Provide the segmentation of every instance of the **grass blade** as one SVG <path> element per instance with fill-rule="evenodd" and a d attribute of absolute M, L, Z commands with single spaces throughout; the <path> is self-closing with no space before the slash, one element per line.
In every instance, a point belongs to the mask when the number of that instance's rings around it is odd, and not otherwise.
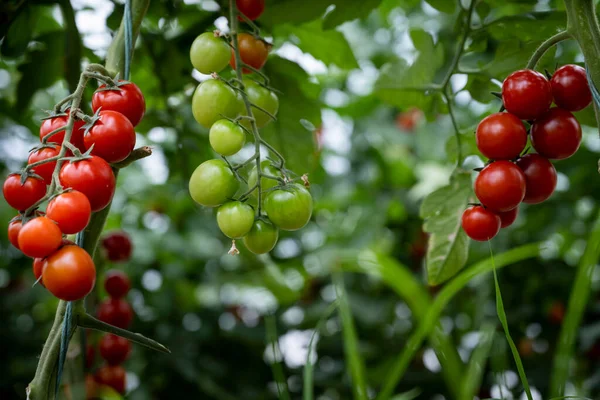
<path fill-rule="evenodd" d="M 266 331 L 267 335 L 267 342 L 271 344 L 274 357 L 274 359 L 271 365 L 274 378 L 277 386 L 278 398 L 284 400 L 290 400 L 287 384 L 281 362 L 276 359 L 277 354 L 281 354 L 278 344 L 278 336 L 276 324 L 276 320 L 274 315 L 267 315 L 265 318 Z"/>
<path fill-rule="evenodd" d="M 474 349 L 465 372 L 461 387 L 459 399 L 473 399 L 477 393 L 482 381 L 484 371 L 487 359 L 491 350 L 495 331 L 495 324 L 487 323 L 482 328 L 480 332 L 480 337 L 478 346 Z"/>

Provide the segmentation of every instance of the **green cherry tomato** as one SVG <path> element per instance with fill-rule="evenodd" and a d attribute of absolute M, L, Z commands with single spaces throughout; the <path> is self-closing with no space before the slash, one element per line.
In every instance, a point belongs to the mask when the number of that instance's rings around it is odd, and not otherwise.
<path fill-rule="evenodd" d="M 213 32 L 205 32 L 197 37 L 192 44 L 190 51 L 190 60 L 195 69 L 204 74 L 209 74 L 213 72 L 220 72 L 228 65 L 231 55 L 231 50 L 227 43 L 223 40 L 215 36 Z"/>
<path fill-rule="evenodd" d="M 234 195 L 239 187 L 239 183 L 234 174 L 225 161 L 218 159 L 215 159 L 206 161 L 198 166 L 191 176 L 189 183 L 189 189 L 192 199 L 203 206 L 211 207 L 215 207 L 224 203 Z"/>
<path fill-rule="evenodd" d="M 217 222 L 220 229 L 226 236 L 232 239 L 237 239 L 241 238 L 249 232 L 253 226 L 254 220 L 254 211 L 252 207 L 239 201 L 232 201 L 219 206 L 217 213 Z"/>
<path fill-rule="evenodd" d="M 269 112 L 271 115 L 276 116 L 279 108 L 279 100 L 276 94 L 268 89 L 249 79 L 244 79 L 243 82 L 250 102 Z M 252 111 L 258 128 L 265 127 L 272 119 L 268 114 L 254 107 L 253 106 Z M 248 120 L 245 123 L 249 125 Z"/>
<path fill-rule="evenodd" d="M 253 225 L 251 230 L 243 237 L 243 241 L 248 250 L 255 254 L 263 254 L 272 250 L 277 242 L 279 235 L 278 229 L 270 222 L 266 222 L 262 220 L 256 220 Z"/>
<path fill-rule="evenodd" d="M 237 117 L 242 108 L 241 99 L 234 90 L 221 81 L 216 79 L 210 79 L 201 83 L 197 88 L 192 99 L 192 109 L 193 115 L 197 122 L 209 129 L 214 122 L 225 117 L 233 118 Z"/>
<path fill-rule="evenodd" d="M 312 197 L 306 188 L 298 184 L 290 184 L 280 189 L 276 189 L 268 193 L 264 202 L 264 208 L 271 221 L 281 229 L 291 231 L 297 230 L 305 226 L 311 218 L 313 205 Z"/>
<path fill-rule="evenodd" d="M 218 153 L 224 156 L 230 156 L 241 150 L 246 140 L 246 134 L 242 127 L 231 121 L 224 119 L 220 119 L 211 126 L 209 133 L 209 140 L 212 148 Z"/>
<path fill-rule="evenodd" d="M 261 163 L 261 169 L 264 174 L 266 174 L 277 177 L 282 177 L 280 172 L 276 168 L 272 166 L 270 160 L 263 160 Z M 278 181 L 271 179 L 263 177 L 261 180 L 261 189 L 264 193 L 267 190 L 272 188 L 278 184 Z M 256 166 L 250 171 L 248 178 L 248 187 L 251 188 L 255 186 L 257 182 L 257 171 Z M 252 192 L 252 196 L 257 196 L 257 192 L 256 190 Z"/>

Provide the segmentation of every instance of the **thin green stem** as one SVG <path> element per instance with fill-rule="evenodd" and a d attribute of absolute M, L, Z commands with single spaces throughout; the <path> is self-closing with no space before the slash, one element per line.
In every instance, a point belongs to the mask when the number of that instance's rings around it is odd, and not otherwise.
<path fill-rule="evenodd" d="M 464 50 L 465 44 L 470 34 L 471 30 L 471 23 L 473 14 L 477 0 L 471 0 L 469 7 L 466 11 L 466 19 L 461 39 L 458 44 L 453 59 L 452 59 L 448 70 L 440 85 L 443 91 L 449 85 L 452 75 L 454 74 Z"/>
<path fill-rule="evenodd" d="M 45 136 L 44 137 L 42 140 L 42 144 L 45 145 L 46 145 L 49 139 L 58 133 L 64 131 L 66 128 L 66 126 L 62 126 L 52 131 Z M 72 102 L 72 96 L 71 94 L 70 99 Z"/>
<path fill-rule="evenodd" d="M 448 94 L 444 91 L 443 96 L 446 100 L 447 108 L 448 106 L 448 111 L 454 130 L 455 137 L 457 142 L 457 166 L 459 167 L 462 165 L 463 159 L 461 139 L 461 135 L 459 127 L 453 109 L 452 100 Z"/>
<path fill-rule="evenodd" d="M 269 315 L 265 317 L 267 337 L 267 343 L 270 343 L 273 354 L 273 361 L 271 366 L 276 383 L 278 394 L 278 398 L 284 400 L 289 400 L 290 398 L 284 373 L 281 363 L 277 358 L 281 351 L 278 344 L 278 337 L 277 333 L 276 320 L 274 315 Z"/>
<path fill-rule="evenodd" d="M 30 170 L 37 166 L 49 163 L 56 161 L 60 159 L 60 156 L 55 156 L 53 157 L 52 157 L 35 162 L 31 164 L 28 164 L 25 168 L 26 170 Z"/>
<path fill-rule="evenodd" d="M 534 69 L 539 61 L 543 56 L 551 47 L 564 40 L 571 38 L 571 34 L 567 31 L 563 31 L 556 34 L 549 38 L 545 41 L 535 50 L 526 66 L 526 69 Z"/>

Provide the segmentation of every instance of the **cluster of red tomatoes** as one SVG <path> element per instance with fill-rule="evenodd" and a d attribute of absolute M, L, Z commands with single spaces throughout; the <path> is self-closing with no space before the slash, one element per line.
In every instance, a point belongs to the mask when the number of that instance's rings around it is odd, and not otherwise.
<path fill-rule="evenodd" d="M 566 65 L 556 70 L 549 81 L 542 73 L 527 69 L 514 72 L 504 80 L 502 87 L 502 100 L 506 111 L 493 114 L 483 119 L 477 127 L 476 138 L 478 149 L 491 160 L 480 172 L 475 181 L 475 193 L 481 204 L 470 207 L 462 215 L 462 226 L 468 236 L 475 240 L 484 241 L 491 239 L 504 227 L 511 225 L 517 217 L 518 207 L 521 202 L 532 204 L 541 203 L 550 197 L 556 187 L 557 179 L 556 171 L 549 159 L 560 160 L 572 156 L 579 148 L 582 138 L 581 127 L 572 112 L 581 110 L 589 105 L 592 98 L 585 69 L 576 65 Z M 533 149 L 538 153 L 522 154 L 528 142 L 528 132 Z M 556 106 L 551 108 L 553 100 Z"/>
<path fill-rule="evenodd" d="M 71 110 L 49 117 L 42 122 L 40 129 L 41 145 L 33 149 L 28 160 L 28 164 L 22 172 L 10 174 L 3 184 L 3 194 L 8 204 L 20 212 L 10 223 L 8 230 L 9 241 L 27 256 L 34 258 L 34 274 L 51 293 L 62 300 L 71 301 L 81 299 L 93 289 L 96 275 L 94 263 L 87 252 L 70 241 L 64 240 L 62 236 L 81 232 L 88 225 L 92 213 L 104 209 L 110 202 L 115 191 L 116 179 L 110 164 L 124 160 L 133 150 L 136 139 L 134 128 L 141 120 L 145 111 L 145 101 L 140 89 L 133 83 L 121 81 L 112 87 L 100 86 L 93 95 L 92 104 L 95 116 L 89 117 L 78 111 L 75 117 L 70 142 L 64 143 L 66 128 Z M 45 214 L 37 210 L 48 199 Z"/>
<path fill-rule="evenodd" d="M 87 389 L 88 398 L 92 398 L 96 390 L 95 383 L 108 386 L 123 395 L 126 388 L 126 372 L 122 365 L 129 357 L 131 350 L 131 343 L 126 339 L 110 333 L 104 333 L 98 344 L 99 353 L 105 363 L 97 369 L 93 378 L 92 382 L 88 382 Z M 131 287 L 128 276 L 124 272 L 117 270 L 111 270 L 106 273 L 104 287 L 109 297 L 98 306 L 98 318 L 103 321 L 115 326 L 125 329 L 129 328 L 133 318 L 133 311 L 130 305 L 124 298 Z M 95 355 L 95 349 L 94 345 L 87 345 L 86 364 L 89 369 L 93 366 Z"/>
<path fill-rule="evenodd" d="M 306 187 L 291 182 L 281 165 L 265 160 L 261 162 L 259 172 L 255 161 L 250 171 L 244 171 L 245 164 L 234 167 L 224 158 L 240 152 L 246 142 L 246 135 L 252 135 L 251 129 L 261 128 L 268 124 L 277 113 L 279 106 L 279 98 L 268 86 L 250 77 L 243 78 L 243 87 L 238 87 L 216 75 L 225 69 L 229 63 L 235 70 L 236 64 L 235 52 L 218 33 L 206 32 L 197 37 L 191 47 L 190 56 L 193 66 L 201 73 L 213 75 L 213 79 L 209 79 L 199 84 L 192 98 L 192 110 L 196 121 L 209 130 L 210 147 L 223 158 L 205 161 L 197 167 L 190 178 L 189 187 L 191 197 L 202 206 L 217 207 L 217 223 L 222 232 L 231 239 L 243 239 L 247 248 L 256 255 L 271 251 L 279 238 L 278 229 L 297 230 L 307 224 L 312 214 L 312 198 Z M 259 71 L 265 63 L 271 46 L 259 37 L 246 33 L 239 33 L 237 39 L 243 74 L 248 74 Z M 252 21 L 264 11 L 264 1 L 250 0 L 236 0 L 240 12 Z M 266 195 L 259 208 L 264 207 L 267 216 L 258 214 L 246 200 L 257 198 L 259 181 L 261 193 Z M 252 106 L 253 124 L 249 118 L 243 95 Z M 246 194 L 234 199 L 240 188 L 247 188 Z"/>

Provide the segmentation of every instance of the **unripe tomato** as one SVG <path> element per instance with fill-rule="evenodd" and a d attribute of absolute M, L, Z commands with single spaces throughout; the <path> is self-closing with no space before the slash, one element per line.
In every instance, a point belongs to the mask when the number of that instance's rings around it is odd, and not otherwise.
<path fill-rule="evenodd" d="M 59 195 L 50 201 L 46 210 L 46 216 L 57 223 L 63 234 L 74 234 L 83 230 L 89 223 L 91 216 L 91 206 L 88 199 L 83 193 L 73 190 Z"/>
<path fill-rule="evenodd" d="M 510 161 L 497 161 L 488 165 L 480 172 L 475 181 L 475 194 L 484 206 L 495 212 L 505 212 L 517 207 L 524 197 L 526 192 L 526 182 L 524 173 L 520 168 Z"/>
<path fill-rule="evenodd" d="M 219 73 L 228 65 L 230 58 L 230 48 L 226 42 L 218 37 L 217 38 L 213 32 L 205 32 L 198 36 L 194 41 L 190 49 L 190 60 L 195 69 L 204 74 L 210 74 L 214 72 Z"/>
<path fill-rule="evenodd" d="M 236 118 L 242 110 L 242 103 L 240 98 L 236 92 L 219 79 L 209 79 L 199 84 L 194 93 L 192 100 L 192 113 L 197 122 L 206 128 L 210 128 L 216 121 L 225 117 L 232 118 Z"/>
<path fill-rule="evenodd" d="M 236 5 L 240 13 L 247 17 L 247 18 L 251 20 L 255 20 L 263 13 L 265 6 L 265 0 L 236 0 Z M 242 18 L 239 19 L 242 20 Z"/>
<path fill-rule="evenodd" d="M 516 219 L 518 215 L 518 213 L 519 207 L 517 207 L 513 209 L 505 212 L 497 212 L 496 214 L 500 217 L 501 223 L 501 228 L 504 228 L 509 226 L 513 224 Z"/>
<path fill-rule="evenodd" d="M 555 168 L 549 160 L 537 154 L 527 154 L 519 159 L 516 164 L 524 173 L 526 180 L 526 193 L 523 202 L 533 204 L 541 203 L 550 197 L 556 187 L 557 181 L 557 174 Z"/>
<path fill-rule="evenodd" d="M 261 69 L 265 63 L 272 45 L 248 33 L 240 33 L 238 36 L 238 45 L 241 61 L 246 64 L 256 69 Z M 231 53 L 230 65 L 235 69 L 236 67 L 235 56 L 232 48 Z M 242 68 L 243 73 L 247 74 L 252 72 L 249 68 Z"/>
<path fill-rule="evenodd" d="M 566 110 L 556 107 L 551 109 L 534 122 L 531 128 L 531 139 L 533 146 L 538 153 L 546 158 L 555 159 L 565 159 L 573 155 L 579 148 L 582 138 L 582 133 L 581 128 L 577 120 L 573 114 Z"/>
<path fill-rule="evenodd" d="M 107 260 L 114 262 L 121 262 L 128 261 L 131 256 L 133 248 L 131 240 L 128 234 L 123 231 L 115 231 L 106 234 L 102 240 L 102 246 Z"/>
<path fill-rule="evenodd" d="M 126 389 L 126 372 L 123 367 L 119 366 L 104 365 L 98 369 L 95 375 L 95 379 L 99 384 L 108 386 L 112 388 L 120 394 L 124 394 Z"/>
<path fill-rule="evenodd" d="M 57 129 L 62 127 L 66 127 L 70 113 L 70 110 L 66 110 L 66 115 L 61 115 L 49 118 L 43 120 L 40 127 L 40 142 L 46 136 Z M 70 143 L 82 151 L 85 151 L 83 143 L 84 130 L 82 129 L 85 123 L 83 120 L 75 120 L 73 126 Z M 53 135 L 49 138 L 48 143 L 54 143 L 60 145 L 63 143 L 66 132 L 65 129 Z"/>
<path fill-rule="evenodd" d="M 93 146 L 91 154 L 95 155 L 102 158 L 109 163 L 114 163 L 124 160 L 132 151 L 136 142 L 136 136 L 134 127 L 125 115 L 121 114 L 120 112 L 102 109 L 94 123 L 89 129 L 84 137 L 84 144 L 87 151 Z"/>
<path fill-rule="evenodd" d="M 45 196 L 46 192 L 46 185 L 43 180 L 32 177 L 27 177 L 24 184 L 21 184 L 21 174 L 13 173 L 8 176 L 3 185 L 3 194 L 6 201 L 11 207 L 17 209 L 15 210 L 23 211 L 29 208 Z"/>
<path fill-rule="evenodd" d="M 264 160 L 260 162 L 262 173 L 267 174 L 271 176 L 278 177 L 282 177 L 280 171 L 271 165 L 271 162 L 268 160 Z M 261 177 L 261 188 L 262 192 L 265 192 L 279 184 L 278 180 L 270 179 L 271 178 Z M 248 178 L 248 187 L 251 188 L 256 185 L 258 176 L 256 166 L 254 166 L 250 172 Z M 257 191 L 253 191 L 252 194 L 253 196 L 257 196 Z"/>
<path fill-rule="evenodd" d="M 550 80 L 554 100 L 557 106 L 569 111 L 578 111 L 583 109 L 591 103 L 592 97 L 585 69 L 577 65 L 569 64 L 571 65 L 565 65 L 557 69 Z"/>
<path fill-rule="evenodd" d="M 128 277 L 124 272 L 117 270 L 109 270 L 106 274 L 104 284 L 105 289 L 111 298 L 120 298 L 125 296 L 128 292 L 130 288 L 130 281 Z"/>
<path fill-rule="evenodd" d="M 99 345 L 100 354 L 107 363 L 111 365 L 118 365 L 123 363 L 129 356 L 131 349 L 131 344 L 127 339 L 113 334 L 105 334 L 101 339 Z"/>
<path fill-rule="evenodd" d="M 96 271 L 94 263 L 91 257 L 85 250 L 78 246 L 72 245 L 68 245 L 61 248 L 46 259 L 42 273 L 42 277 L 44 285 L 53 295 L 62 300 L 69 301 L 73 301 L 81 299 L 91 292 L 94 286 L 96 278 Z"/>
<path fill-rule="evenodd" d="M 220 119 L 211 126 L 209 133 L 209 139 L 211 146 L 215 152 L 224 156 L 230 156 L 240 151 L 245 143 L 246 137 L 245 131 L 237 124 L 231 121 L 224 119 Z"/>
<path fill-rule="evenodd" d="M 48 218 L 42 216 L 34 218 L 23 225 L 19 233 L 18 238 L 19 249 L 27 256 L 34 258 L 42 258 L 48 256 L 54 252 L 60 247 L 62 240 L 62 233 L 56 223 Z"/>
<path fill-rule="evenodd" d="M 22 227 L 22 222 L 20 218 L 16 218 L 12 220 L 11 221 L 8 226 L 8 238 L 10 242 L 15 248 L 19 249 L 18 238 L 18 236 Z"/>
<path fill-rule="evenodd" d="M 279 107 L 279 101 L 277 95 L 273 92 L 257 83 L 249 79 L 244 79 L 243 82 L 250 102 L 265 110 L 272 115 L 276 117 Z M 272 119 L 267 113 L 255 107 L 252 107 L 252 112 L 256 122 L 257 127 L 261 128 L 268 124 Z M 250 127 L 250 124 L 248 120 L 242 120 L 245 126 Z M 243 115 L 247 115 L 245 108 Z"/>
<path fill-rule="evenodd" d="M 264 201 L 264 208 L 269 219 L 278 227 L 283 230 L 293 231 L 301 228 L 305 226 L 311 218 L 313 205 L 312 197 L 308 191 L 304 186 L 297 184 L 290 184 L 278 189 L 276 189 L 268 193 Z"/>
<path fill-rule="evenodd" d="M 129 303 L 125 300 L 121 298 L 107 298 L 98 307 L 98 311 L 97 313 L 98 319 L 109 324 L 126 330 L 131 324 L 133 317 L 133 311 Z"/>
<path fill-rule="evenodd" d="M 472 239 L 478 241 L 486 241 L 491 239 L 496 236 L 500 229 L 501 225 L 501 218 L 493 212 L 481 206 L 472 206 L 464 211 L 462 217 L 462 226 L 466 234 Z"/>
<path fill-rule="evenodd" d="M 95 92 L 92 98 L 92 108 L 95 113 L 98 109 L 114 111 L 121 113 L 129 120 L 134 127 L 140 122 L 144 115 L 146 108 L 144 96 L 138 86 L 131 82 L 123 84 L 124 80 L 120 80 L 118 88 L 106 89 L 106 85 L 101 85 Z"/>
<path fill-rule="evenodd" d="M 502 98 L 505 109 L 509 112 L 524 120 L 533 120 L 539 117 L 549 109 L 552 102 L 552 91 L 550 83 L 543 74 L 533 70 L 526 69 L 517 71 L 508 76 L 503 83 L 502 88 Z"/>
<path fill-rule="evenodd" d="M 28 158 L 28 164 L 30 164 L 58 156 L 61 149 L 56 145 L 52 145 L 52 147 L 45 147 L 31 153 Z M 50 185 L 52 180 L 52 175 L 54 171 L 56 165 L 56 161 L 52 161 L 44 164 L 39 165 L 33 168 L 32 171 L 33 172 L 41 177 L 46 185 Z"/>
<path fill-rule="evenodd" d="M 71 188 L 84 194 L 90 202 L 92 213 L 104 209 L 110 202 L 114 193 L 116 184 L 116 180 L 111 167 L 106 161 L 96 155 L 89 158 L 63 164 L 59 176 L 60 182 L 64 188 Z"/>
<path fill-rule="evenodd" d="M 500 112 L 488 116 L 481 121 L 477 127 L 476 134 L 476 138 L 477 146 L 483 155 L 493 160 L 509 160 L 518 157 L 525 147 L 527 143 L 527 133 L 521 120 L 512 114 L 505 112 Z"/>
<path fill-rule="evenodd" d="M 271 223 L 261 220 L 256 220 L 253 225 L 250 231 L 243 237 L 243 241 L 248 250 L 255 254 L 263 254 L 272 250 L 276 245 L 279 235 L 278 228 Z"/>
<path fill-rule="evenodd" d="M 232 201 L 224 204 L 217 209 L 217 222 L 220 229 L 226 236 L 232 239 L 237 239 L 241 238 L 249 232 L 252 227 L 254 220 L 254 211 L 252 207 L 239 201 Z"/>
<path fill-rule="evenodd" d="M 191 176 L 189 183 L 189 189 L 192 199 L 201 205 L 209 207 L 215 207 L 221 205 L 234 196 L 239 187 L 239 183 L 233 172 L 223 160 L 216 159 L 206 161 L 198 166 Z"/>

